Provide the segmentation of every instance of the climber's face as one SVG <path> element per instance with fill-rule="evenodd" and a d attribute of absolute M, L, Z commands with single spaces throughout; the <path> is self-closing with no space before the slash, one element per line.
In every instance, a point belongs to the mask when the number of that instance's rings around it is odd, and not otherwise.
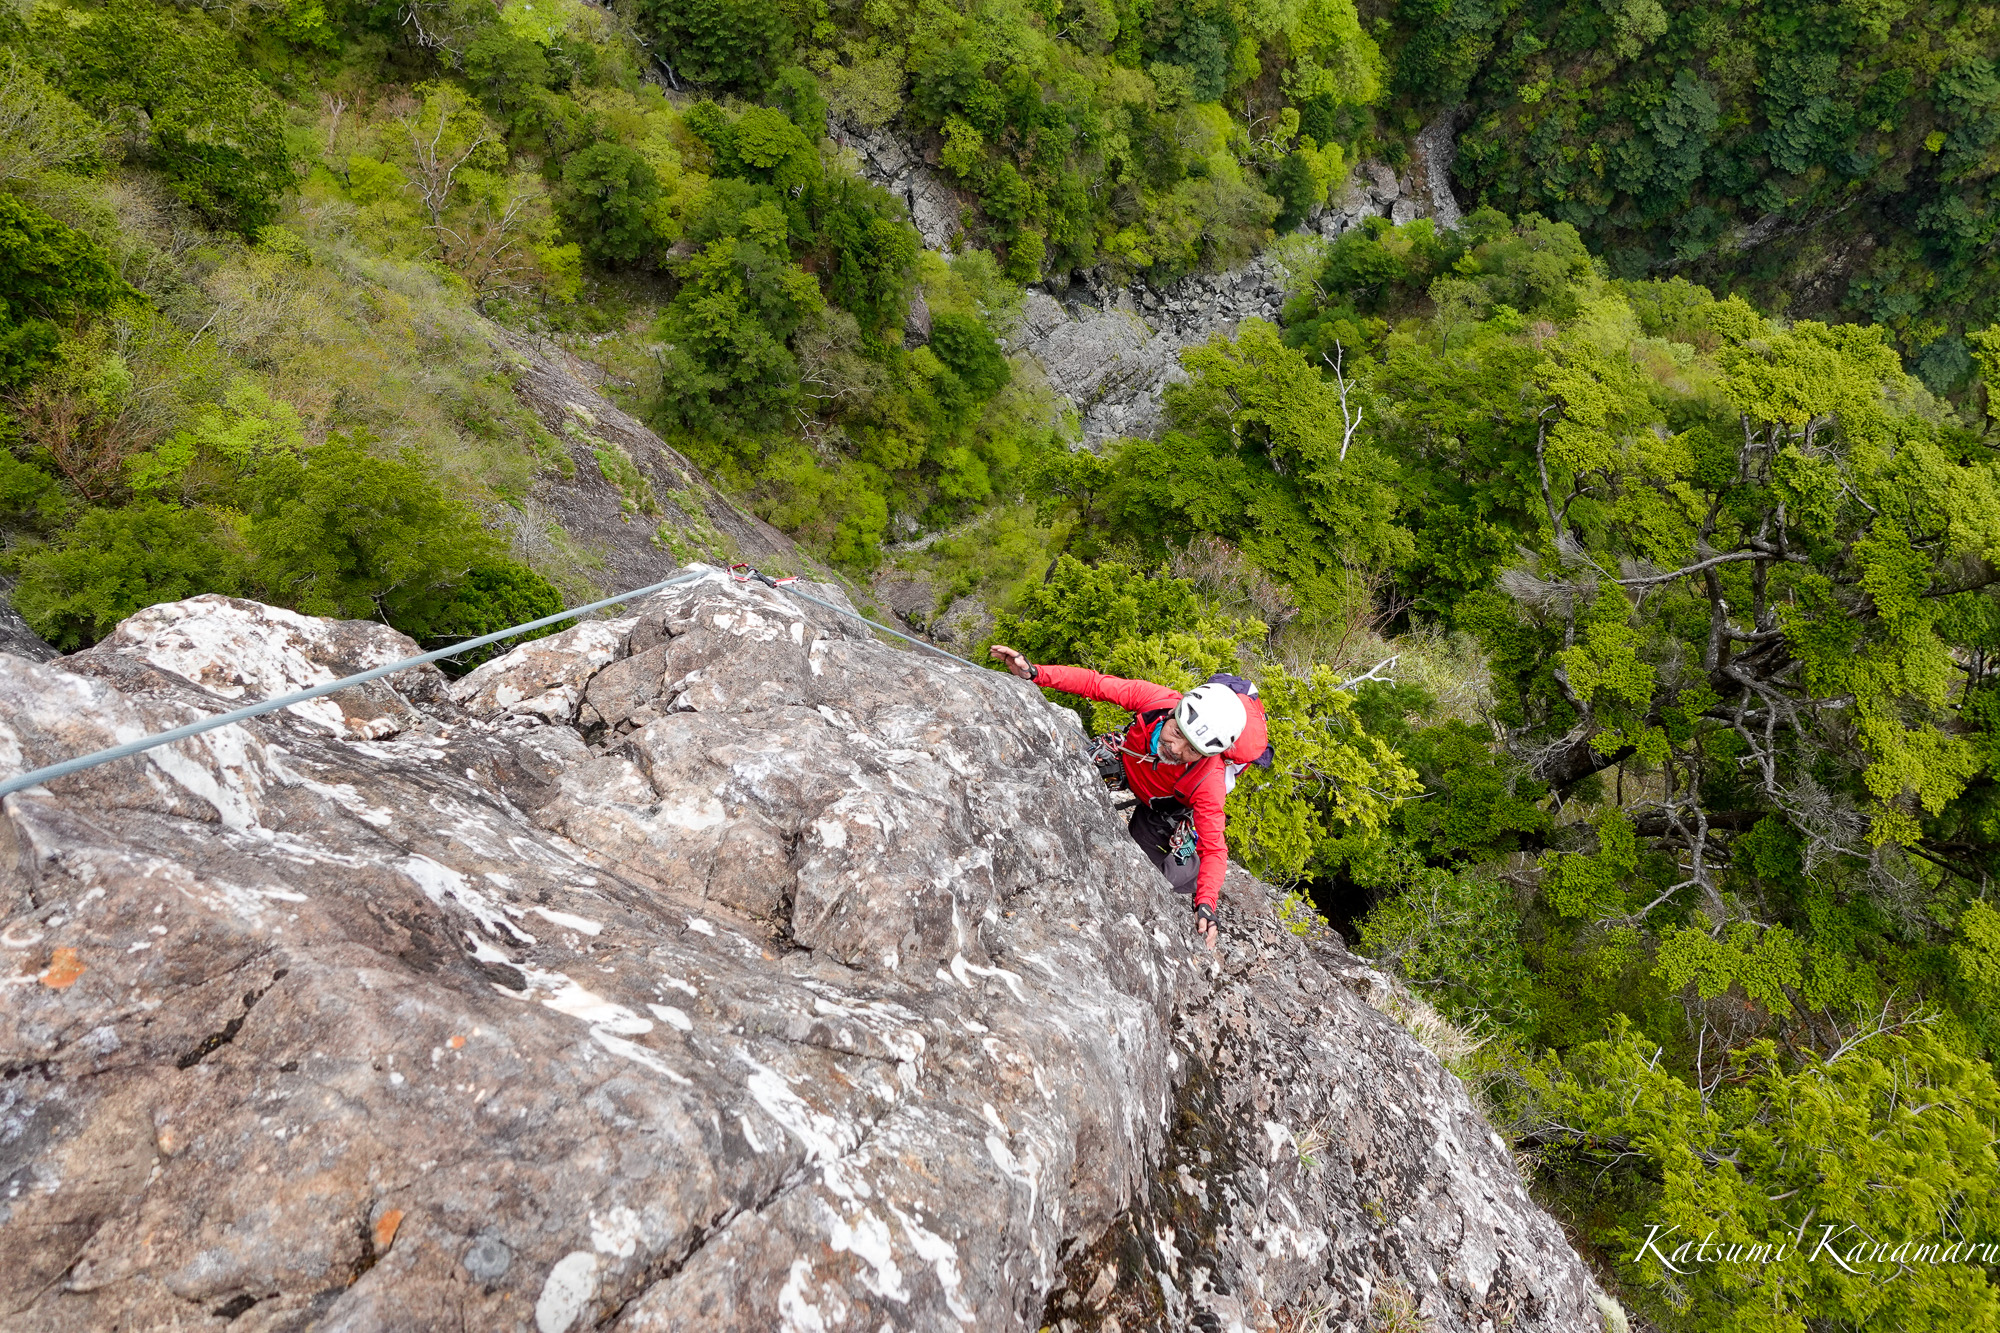
<path fill-rule="evenodd" d="M 1159 743 L 1159 752 L 1162 759 L 1171 764 L 1182 765 L 1191 763 L 1201 758 L 1201 753 L 1186 738 L 1176 720 L 1169 718 L 1163 723 Z"/>

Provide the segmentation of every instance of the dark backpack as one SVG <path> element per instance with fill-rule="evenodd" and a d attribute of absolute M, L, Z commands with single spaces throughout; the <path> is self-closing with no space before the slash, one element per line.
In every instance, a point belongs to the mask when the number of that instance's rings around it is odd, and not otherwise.
<path fill-rule="evenodd" d="M 1265 742 L 1260 753 L 1248 758 L 1242 757 L 1242 740 L 1226 754 L 1226 786 L 1233 787 L 1236 778 L 1249 763 L 1268 770 L 1275 763 L 1275 750 L 1268 740 L 1264 711 L 1257 687 L 1253 682 L 1229 673 L 1218 672 L 1211 675 L 1204 683 L 1223 684 L 1245 699 L 1245 705 L 1256 731 L 1264 732 Z M 1255 735 L 1245 737 L 1255 744 Z"/>

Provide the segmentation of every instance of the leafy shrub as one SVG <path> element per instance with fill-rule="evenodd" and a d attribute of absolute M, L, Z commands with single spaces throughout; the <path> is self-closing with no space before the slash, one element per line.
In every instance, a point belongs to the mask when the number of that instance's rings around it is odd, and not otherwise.
<path fill-rule="evenodd" d="M 1521 940 L 1523 921 L 1512 886 L 1492 873 L 1431 867 L 1407 852 L 1392 853 L 1374 879 L 1388 893 L 1360 924 L 1362 951 L 1384 964 L 1392 965 L 1449 1016 L 1461 1021 L 1490 1020 L 1504 1027 L 1523 1023 L 1531 1004 L 1532 982 Z"/>
<path fill-rule="evenodd" d="M 1202 617 L 1202 607 L 1189 581 L 1149 576 L 1114 561 L 1093 567 L 1065 554 L 1044 583 L 1026 586 L 1017 605 L 997 617 L 991 641 L 1008 643 L 1038 661 L 1099 667 L 1121 642 L 1193 627 Z"/>
<path fill-rule="evenodd" d="M 48 642 L 66 651 L 76 651 L 100 639 L 125 618 L 146 606 L 211 592 L 236 594 L 244 588 L 244 564 L 238 535 L 211 510 L 184 509 L 155 500 L 144 500 L 124 508 L 87 510 L 72 530 L 24 559 L 13 602 L 29 625 Z"/>
<path fill-rule="evenodd" d="M 81 314 L 103 311 L 131 289 L 121 280 L 108 253 L 95 242 L 36 208 L 0 193 L 0 392 L 18 389 L 55 351 L 61 339 L 54 321 L 67 321 Z"/>
<path fill-rule="evenodd" d="M 412 458 L 387 459 L 368 452 L 366 436 L 335 436 L 303 455 L 284 450 L 272 453 L 244 483 L 251 560 L 248 577 L 264 597 L 308 614 L 355 619 L 380 618 L 418 639 L 433 637 L 470 571 L 497 563 L 502 544 L 468 508 L 446 496 L 433 475 Z"/>
<path fill-rule="evenodd" d="M 281 197 L 295 182 L 277 99 L 245 67 L 232 43 L 200 20 L 179 18 L 167 9 L 139 0 L 111 0 L 73 24 L 70 11 L 53 5 L 37 11 L 33 24 L 34 42 L 54 81 L 84 106 L 110 118 L 144 113 L 141 157 L 162 172 L 177 195 L 215 225 L 230 227 L 249 239 L 275 218 Z"/>
<path fill-rule="evenodd" d="M 496 563 L 472 568 L 430 619 L 423 642 L 426 648 L 440 647 L 455 640 L 473 638 L 555 614 L 565 608 L 562 595 L 556 587 L 534 571 L 515 563 Z M 557 632 L 575 623 L 564 621 L 520 637 L 507 639 L 443 661 L 447 671 L 465 672 L 527 640 Z"/>
<path fill-rule="evenodd" d="M 47 472 L 16 457 L 11 450 L 0 448 L 0 518 L 37 527 L 51 526 L 61 521 L 69 510 L 69 504 L 58 481 Z"/>

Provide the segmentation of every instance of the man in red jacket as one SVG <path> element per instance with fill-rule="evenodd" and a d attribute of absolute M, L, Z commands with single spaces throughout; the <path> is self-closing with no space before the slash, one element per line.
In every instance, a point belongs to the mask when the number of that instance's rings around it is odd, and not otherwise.
<path fill-rule="evenodd" d="M 1265 728 L 1227 684 L 1205 684 L 1184 694 L 1150 682 L 1128 680 L 1077 667 L 1033 664 L 1012 647 L 995 643 L 989 652 L 1014 674 L 1042 686 L 1117 705 L 1136 715 L 1122 738 L 1121 751 L 1127 783 L 1139 801 L 1128 824 L 1130 834 L 1178 893 L 1193 893 L 1197 931 L 1212 950 L 1216 940 L 1216 906 L 1227 865 L 1224 802 L 1228 787 L 1226 763 L 1243 752 L 1251 763 L 1266 750 Z M 1195 839 L 1192 848 L 1175 834 L 1190 815 Z"/>

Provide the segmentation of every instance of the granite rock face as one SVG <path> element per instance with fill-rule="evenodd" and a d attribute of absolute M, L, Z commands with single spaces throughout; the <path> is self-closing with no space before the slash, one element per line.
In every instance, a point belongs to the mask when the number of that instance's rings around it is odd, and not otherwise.
<path fill-rule="evenodd" d="M 1504 1143 L 1473 1108 L 1461 1084 L 1381 1010 L 1398 994 L 1397 983 L 1346 951 L 1332 933 L 1295 934 L 1273 909 L 1269 888 L 1232 867 L 1222 897 L 1233 928 L 1214 969 L 1196 975 L 1176 998 L 1174 1043 L 1179 1081 L 1167 1143 L 1135 1205 L 1107 1233 L 1067 1253 L 1063 1279 L 1046 1306 L 1046 1324 L 1058 1333 L 1151 1329 L 1267 1329 L 1286 1311 L 1290 1328 L 1484 1330 L 1601 1327 L 1593 1292 L 1567 1242 L 1508 1167 Z M 1427 1322 L 1397 1322 L 1390 1315 L 1398 1309 Z"/>
<path fill-rule="evenodd" d="M 1031 289 L 1023 319 L 1007 338 L 1008 351 L 1032 356 L 1052 388 L 1077 411 L 1085 444 L 1093 448 L 1115 438 L 1156 435 L 1163 423 L 1162 394 L 1165 386 L 1185 378 L 1177 360 L 1180 352 L 1253 317 L 1275 321 L 1285 299 L 1283 274 L 1263 256 L 1226 273 L 1193 275 L 1157 291 L 1141 280 L 1122 287 L 1111 283 L 1103 271 L 1054 278 L 1046 291 Z M 1417 138 L 1417 152 L 1403 174 L 1377 161 L 1358 164 L 1334 204 L 1314 206 L 1307 227 L 1330 241 L 1373 216 L 1399 225 L 1423 216 L 1455 229 L 1461 216 L 1449 183 L 1459 108 L 1441 111 Z M 962 201 L 950 185 L 889 129 L 873 130 L 829 120 L 829 137 L 852 153 L 863 176 L 902 198 L 927 249 L 949 251 L 962 226 Z M 906 337 L 914 343 L 928 337 L 929 313 L 917 303 L 906 318 Z"/>
<path fill-rule="evenodd" d="M 838 1330 L 1077 1327 L 1272 1328 L 1282 1312 L 1367 1310 L 1372 1289 L 1400 1283 L 1443 1328 L 1598 1329 L 1589 1277 L 1449 1075 L 1353 992 L 1373 975 L 1338 949 L 1277 930 L 1264 885 L 1232 875 L 1218 956 L 1192 949 L 1187 910 L 1128 843 L 1068 716 L 1021 682 L 875 644 L 834 613 L 709 572 L 625 613 L 528 644 L 453 683 L 427 668 L 7 797 L 0 825 L 0 1328 L 36 1329 Z M 16 772 L 411 652 L 412 643 L 380 625 L 321 621 L 207 596 L 142 613 L 96 649 L 46 664 L 0 655 L 0 771 Z"/>
<path fill-rule="evenodd" d="M 0 651 L 40 662 L 59 655 L 57 650 L 37 635 L 14 608 L 11 601 L 12 581 L 0 581 Z"/>
<path fill-rule="evenodd" d="M 863 178 L 890 191 L 903 201 L 926 248 L 947 252 L 961 229 L 961 203 L 951 186 L 891 131 L 866 128 L 829 119 L 829 137 L 841 147 L 854 152 Z"/>
<path fill-rule="evenodd" d="M 1281 273 L 1262 257 L 1228 273 L 1192 275 L 1160 293 L 1145 287 L 1071 286 L 1058 296 L 1031 288 L 1020 324 L 1008 340 L 1009 352 L 1024 352 L 1038 364 L 1052 389 L 1070 402 L 1080 417 L 1084 442 L 1092 448 L 1116 437 L 1156 435 L 1163 423 L 1163 391 L 1168 384 L 1185 381 L 1178 354 L 1218 334 L 1231 334 L 1242 320 L 1252 317 L 1275 321 L 1285 298 Z"/>
<path fill-rule="evenodd" d="M 551 528 L 559 529 L 561 546 L 573 547 L 592 563 L 586 578 L 605 593 L 640 587 L 667 577 L 680 562 L 674 552 L 711 559 L 775 560 L 797 569 L 806 559 L 786 535 L 729 502 L 684 455 L 667 445 L 654 431 L 603 396 L 604 373 L 554 343 L 493 328 L 493 336 L 504 355 L 516 395 L 560 445 L 564 455 L 557 467 L 545 469 L 524 501 L 515 529 L 519 551 L 540 569 L 558 568 L 572 560 L 551 542 Z"/>

